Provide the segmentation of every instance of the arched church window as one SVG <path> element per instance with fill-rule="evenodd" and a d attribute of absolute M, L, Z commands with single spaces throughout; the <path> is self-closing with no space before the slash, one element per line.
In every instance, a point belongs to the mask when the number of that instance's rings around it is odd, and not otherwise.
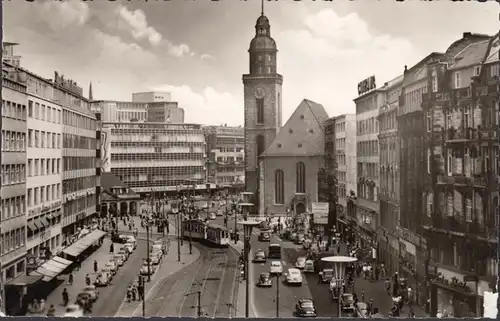
<path fill-rule="evenodd" d="M 259 124 L 263 124 L 264 122 L 264 98 L 258 98 L 256 99 L 257 117 L 257 123 Z"/>
<path fill-rule="evenodd" d="M 263 135 L 257 135 L 256 140 L 256 145 L 257 157 L 258 157 L 264 152 L 265 146 L 265 139 Z"/>
<path fill-rule="evenodd" d="M 279 169 L 275 171 L 275 204 L 284 204 L 284 175 L 283 170 Z"/>
<path fill-rule="evenodd" d="M 296 192 L 299 193 L 305 193 L 306 187 L 306 171 L 305 164 L 302 162 L 298 162 L 296 166 Z"/>

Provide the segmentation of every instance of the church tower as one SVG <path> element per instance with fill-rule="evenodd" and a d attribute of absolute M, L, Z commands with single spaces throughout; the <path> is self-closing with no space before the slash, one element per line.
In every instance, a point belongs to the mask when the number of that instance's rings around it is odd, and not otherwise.
<path fill-rule="evenodd" d="M 277 49 L 276 42 L 272 39 L 269 20 L 264 14 L 264 9 L 262 0 L 262 12 L 255 25 L 255 35 L 250 44 L 249 53 L 249 74 L 243 75 L 244 93 L 244 123 L 245 145 L 245 190 L 254 193 L 254 200 L 255 208 L 259 208 L 258 202 L 259 188 L 259 157 L 269 146 L 274 140 L 282 125 L 282 105 L 281 107 L 283 77 L 277 73 Z"/>

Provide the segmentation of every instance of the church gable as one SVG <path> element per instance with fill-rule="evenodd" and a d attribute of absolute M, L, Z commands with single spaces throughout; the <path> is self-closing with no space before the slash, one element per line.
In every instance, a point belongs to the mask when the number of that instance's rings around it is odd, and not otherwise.
<path fill-rule="evenodd" d="M 323 106 L 308 100 L 304 99 L 299 105 L 282 128 L 274 140 L 262 155 L 264 157 L 295 156 L 315 156 L 324 154 L 324 133 L 322 124 L 325 119 L 329 118 Z"/>

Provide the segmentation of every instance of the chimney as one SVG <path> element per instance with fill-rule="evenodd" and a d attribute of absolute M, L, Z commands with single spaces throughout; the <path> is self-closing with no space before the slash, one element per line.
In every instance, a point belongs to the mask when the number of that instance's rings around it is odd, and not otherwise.
<path fill-rule="evenodd" d="M 406 73 L 408 71 L 407 66 L 406 64 L 404 67 L 404 73 Z"/>
<path fill-rule="evenodd" d="M 472 36 L 472 33 L 470 32 L 464 32 L 463 34 L 463 38 L 466 38 Z"/>

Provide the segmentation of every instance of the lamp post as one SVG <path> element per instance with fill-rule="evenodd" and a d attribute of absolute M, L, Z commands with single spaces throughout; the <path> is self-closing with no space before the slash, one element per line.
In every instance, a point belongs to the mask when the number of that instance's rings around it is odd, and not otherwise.
<path fill-rule="evenodd" d="M 241 206 L 242 210 L 243 219 L 246 221 L 248 220 L 248 215 L 250 210 L 254 205 L 253 203 L 249 203 L 245 202 L 246 203 L 240 203 L 239 205 Z"/>
<path fill-rule="evenodd" d="M 148 216 L 146 219 L 145 225 L 146 223 L 147 241 L 147 255 L 148 273 L 148 282 L 152 281 L 151 280 L 151 273 L 150 250 L 150 220 Z"/>
<path fill-rule="evenodd" d="M 249 316 L 249 292 L 250 288 L 249 277 L 249 263 L 250 245 L 250 241 L 253 227 L 257 226 L 260 223 L 253 221 L 241 221 L 237 224 L 243 225 L 244 231 L 244 258 L 245 262 L 244 267 L 244 273 L 246 285 L 245 309 L 245 317 L 248 318 Z"/>
<path fill-rule="evenodd" d="M 343 284 L 345 276 L 345 268 L 347 263 L 353 263 L 357 261 L 357 259 L 352 257 L 346 256 L 331 256 L 327 257 L 321 258 L 321 261 L 332 264 L 334 271 L 334 278 L 333 278 L 336 282 L 337 286 L 339 290 L 338 307 L 338 317 L 341 318 L 341 306 L 343 290 Z"/>

